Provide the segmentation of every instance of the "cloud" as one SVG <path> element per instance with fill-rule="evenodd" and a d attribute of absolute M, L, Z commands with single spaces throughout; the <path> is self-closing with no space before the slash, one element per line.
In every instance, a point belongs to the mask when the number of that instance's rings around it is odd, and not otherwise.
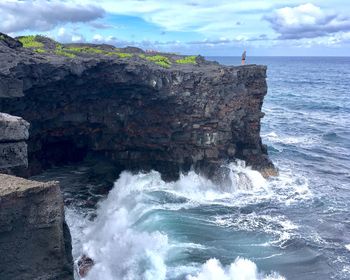
<path fill-rule="evenodd" d="M 238 29 L 241 22 L 244 18 L 238 13 L 248 13 L 244 15 L 245 19 L 253 7 L 262 11 L 270 10 L 273 6 L 272 1 L 244 0 L 231 1 L 223 0 L 175 0 L 125 0 L 121 1 L 109 0 L 105 0 L 98 3 L 110 14 L 133 16 L 141 18 L 147 22 L 160 26 L 165 31 L 197 32 L 208 35 L 209 34 L 226 36 L 231 33 L 234 29 Z M 93 0 L 89 0 L 89 3 L 93 3 Z M 255 20 L 259 21 L 259 17 Z"/>
<path fill-rule="evenodd" d="M 34 0 L 24 1 L 6 0 L 0 2 L 0 30 L 7 33 L 27 30 L 44 31 L 48 31 L 61 24 L 69 23 L 88 22 L 103 17 L 104 13 L 105 13 L 103 9 L 91 4 L 85 4 L 69 3 L 65 1 L 51 0 L 53 1 L 45 0 Z"/>
<path fill-rule="evenodd" d="M 86 42 L 86 41 L 85 37 L 81 34 L 75 31 L 71 31 L 64 29 L 66 28 L 60 27 L 56 36 L 54 36 L 56 40 L 62 43 L 81 43 Z"/>
<path fill-rule="evenodd" d="M 293 7 L 286 7 L 275 10 L 273 14 L 264 17 L 264 19 L 270 22 L 271 26 L 279 34 L 279 39 L 291 39 L 314 38 L 331 34 L 343 31 L 350 31 L 350 17 L 338 15 L 334 13 L 326 13 L 319 7 L 309 3 Z"/>

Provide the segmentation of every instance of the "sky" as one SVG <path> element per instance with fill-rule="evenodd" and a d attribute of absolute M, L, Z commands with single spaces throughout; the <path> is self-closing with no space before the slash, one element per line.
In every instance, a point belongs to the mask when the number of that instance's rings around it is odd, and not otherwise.
<path fill-rule="evenodd" d="M 105 43 L 121 47 L 129 45 L 148 49 L 186 54 L 199 54 L 209 56 L 239 56 L 245 48 L 250 56 L 350 56 L 350 0 L 288 0 L 265 0 L 261 1 L 251 0 L 61 0 L 0 0 L 0 32 L 15 36 L 34 34 L 46 35 L 62 43 L 75 42 Z"/>

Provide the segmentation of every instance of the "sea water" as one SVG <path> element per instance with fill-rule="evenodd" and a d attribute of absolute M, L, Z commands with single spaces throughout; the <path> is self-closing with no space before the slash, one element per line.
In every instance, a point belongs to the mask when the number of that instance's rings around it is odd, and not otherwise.
<path fill-rule="evenodd" d="M 262 121 L 262 140 L 268 147 L 270 157 L 280 171 L 280 176 L 266 180 L 257 172 L 249 168 L 241 161 L 229 163 L 231 185 L 220 186 L 192 172 L 171 183 L 164 182 L 157 172 L 133 174 L 126 171 L 122 173 L 107 196 L 97 196 L 98 206 L 89 210 L 78 203 L 79 199 L 73 200 L 66 208 L 66 215 L 73 237 L 73 254 L 76 261 L 83 254 L 90 256 L 95 263 L 85 280 L 161 280 L 166 279 L 211 280 L 300 279 L 350 279 L 350 71 L 350 58 L 346 58 L 248 57 L 247 63 L 264 64 L 268 66 L 268 94 L 265 99 L 263 110 L 266 114 Z M 233 65 L 239 63 L 239 58 L 229 57 L 212 58 L 224 64 Z"/>

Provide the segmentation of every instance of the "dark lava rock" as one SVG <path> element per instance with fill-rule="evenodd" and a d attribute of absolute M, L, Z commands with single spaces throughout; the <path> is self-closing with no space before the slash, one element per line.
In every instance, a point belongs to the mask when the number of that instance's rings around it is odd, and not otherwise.
<path fill-rule="evenodd" d="M 45 183 L 27 180 L 9 175 L 0 174 L 0 279 L 22 280 L 31 279 L 73 280 L 73 263 L 71 251 L 71 240 L 68 228 L 64 221 L 64 214 L 63 201 L 59 186 L 57 182 L 47 182 Z"/>
<path fill-rule="evenodd" d="M 94 264 L 94 261 L 89 257 L 85 255 L 83 255 L 78 261 L 77 266 L 78 264 L 78 273 L 80 277 L 86 277 L 88 273 L 91 269 Z"/>
<path fill-rule="evenodd" d="M 142 53 L 135 49 L 113 49 L 113 46 L 83 45 L 91 48 L 78 52 L 69 52 L 66 46 L 61 44 L 57 51 L 57 43 L 47 42 L 42 38 L 38 38 L 44 45 L 40 53 L 34 49 L 19 47 L 13 48 L 6 44 L 0 44 L 0 111 L 23 117 L 31 124 L 28 146 L 29 156 L 29 164 L 28 175 L 37 173 L 48 167 L 81 160 L 85 158 L 104 157 L 115 165 L 116 169 L 145 170 L 154 169 L 160 171 L 165 179 L 176 179 L 180 171 L 187 171 L 193 166 L 199 171 L 211 177 L 216 167 L 227 161 L 242 159 L 265 175 L 272 175 L 277 173 L 268 157 L 266 148 L 262 143 L 260 136 L 260 121 L 263 116 L 261 110 L 264 97 L 267 93 L 266 74 L 266 66 L 252 65 L 230 67 L 207 61 L 202 57 L 197 57 L 195 64 L 184 64 L 176 62 L 183 56 L 168 54 L 158 54 L 170 64 L 155 63 L 148 58 L 157 54 Z"/>

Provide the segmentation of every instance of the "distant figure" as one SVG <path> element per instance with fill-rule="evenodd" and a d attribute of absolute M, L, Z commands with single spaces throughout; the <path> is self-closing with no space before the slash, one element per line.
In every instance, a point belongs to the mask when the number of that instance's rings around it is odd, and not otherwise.
<path fill-rule="evenodd" d="M 241 62 L 242 65 L 245 65 L 246 55 L 246 51 L 245 49 L 241 57 L 242 61 Z"/>

